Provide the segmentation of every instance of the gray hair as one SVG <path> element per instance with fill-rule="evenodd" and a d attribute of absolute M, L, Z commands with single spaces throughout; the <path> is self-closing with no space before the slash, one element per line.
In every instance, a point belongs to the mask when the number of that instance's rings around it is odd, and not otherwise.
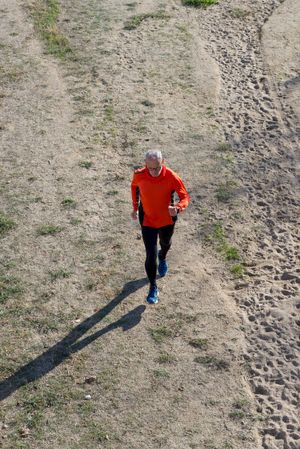
<path fill-rule="evenodd" d="M 145 154 L 145 160 L 153 159 L 155 160 L 162 161 L 163 159 L 162 154 L 160 150 L 148 150 Z"/>

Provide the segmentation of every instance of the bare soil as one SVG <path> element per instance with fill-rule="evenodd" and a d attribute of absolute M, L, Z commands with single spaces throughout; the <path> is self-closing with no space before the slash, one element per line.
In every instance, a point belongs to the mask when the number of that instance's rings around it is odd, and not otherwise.
<path fill-rule="evenodd" d="M 290 0 L 222 1 L 205 9 L 185 8 L 179 1 L 61 0 L 57 28 L 68 40 L 72 53 L 61 60 L 50 55 L 34 24 L 32 11 L 40 2 L 33 0 L 0 0 L 0 134 L 1 138 L 0 193 L 0 340 L 0 445 L 5 449 L 121 449 L 299 449 L 299 279 L 299 192 L 297 184 L 297 165 L 299 161 L 299 91 L 300 5 Z M 160 147 L 169 166 L 181 175 L 191 195 L 191 205 L 178 222 L 169 258 L 170 270 L 166 278 L 159 280 L 160 302 L 153 308 L 144 302 L 148 287 L 143 267 L 144 253 L 139 227 L 130 221 L 130 184 L 133 168 L 142 165 L 145 150 Z"/>

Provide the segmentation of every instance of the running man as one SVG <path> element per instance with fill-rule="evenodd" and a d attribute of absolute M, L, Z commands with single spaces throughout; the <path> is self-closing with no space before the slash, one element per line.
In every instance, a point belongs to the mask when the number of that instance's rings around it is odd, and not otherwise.
<path fill-rule="evenodd" d="M 158 272 L 161 277 L 166 276 L 168 269 L 168 265 L 166 260 L 166 256 L 171 246 L 171 240 L 174 230 L 175 223 L 177 219 L 177 215 L 187 207 L 189 203 L 189 196 L 185 187 L 182 181 L 178 175 L 164 165 L 161 151 L 155 150 L 149 150 L 145 156 L 145 167 L 137 170 L 135 170 L 131 186 L 133 206 L 133 210 L 131 214 L 133 220 L 139 219 L 141 226 L 143 239 L 146 251 L 146 255 L 145 268 L 150 284 L 149 292 L 146 301 L 151 304 L 156 304 L 158 301 L 158 290 L 156 280 L 156 273 L 158 267 Z M 174 201 L 175 191 L 179 198 L 179 202 L 174 205 Z M 159 236 L 160 249 L 157 254 L 157 240 Z M 157 268 L 157 257 L 159 262 Z"/>

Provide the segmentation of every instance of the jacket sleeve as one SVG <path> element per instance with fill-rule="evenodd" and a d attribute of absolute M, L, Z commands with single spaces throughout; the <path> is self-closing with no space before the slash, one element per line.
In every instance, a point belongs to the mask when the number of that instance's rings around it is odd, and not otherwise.
<path fill-rule="evenodd" d="M 174 206 L 177 207 L 177 208 L 179 212 L 183 211 L 188 205 L 190 201 L 190 198 L 186 189 L 182 181 L 178 175 L 174 175 L 174 189 L 176 192 L 179 198 L 179 202 Z"/>
<path fill-rule="evenodd" d="M 136 174 L 134 174 L 133 177 L 131 185 L 131 192 L 133 208 L 136 211 L 138 211 L 139 201 L 139 190 L 136 178 Z"/>

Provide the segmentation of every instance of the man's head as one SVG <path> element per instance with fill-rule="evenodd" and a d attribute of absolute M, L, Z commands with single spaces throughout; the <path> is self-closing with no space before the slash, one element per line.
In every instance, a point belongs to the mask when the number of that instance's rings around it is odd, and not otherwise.
<path fill-rule="evenodd" d="M 150 150 L 146 152 L 145 157 L 145 163 L 150 173 L 150 175 L 155 177 L 159 176 L 162 168 L 163 161 L 162 154 L 160 150 Z"/>

